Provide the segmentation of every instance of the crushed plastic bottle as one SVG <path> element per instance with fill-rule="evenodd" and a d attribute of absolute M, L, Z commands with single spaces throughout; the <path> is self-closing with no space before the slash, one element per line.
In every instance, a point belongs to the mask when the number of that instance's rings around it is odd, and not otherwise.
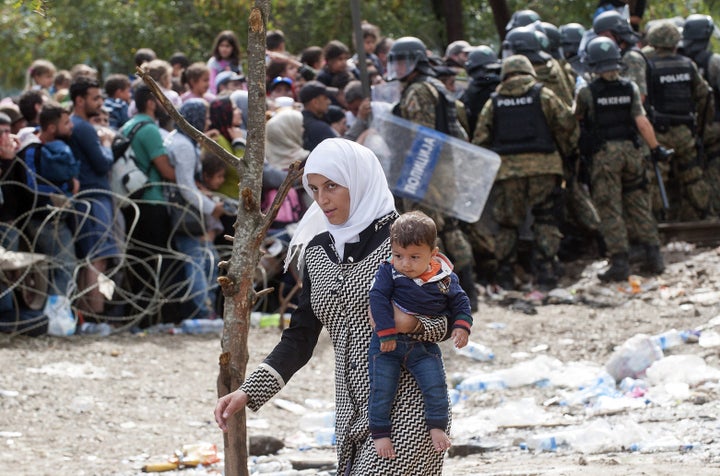
<path fill-rule="evenodd" d="M 465 347 L 459 349 L 455 348 L 456 353 L 464 356 L 469 357 L 477 361 L 492 361 L 494 358 L 494 354 L 492 350 L 488 347 L 482 344 L 476 343 L 469 340 Z"/>
<path fill-rule="evenodd" d="M 565 441 L 553 435 L 545 434 L 541 434 L 539 435 L 533 435 L 528 438 L 520 445 L 521 449 L 526 449 L 536 451 L 548 451 L 552 452 L 557 451 L 558 447 L 564 445 Z"/>
<path fill-rule="evenodd" d="M 663 350 L 681 345 L 687 342 L 690 332 L 686 331 L 679 331 L 673 328 L 667 331 L 652 336 L 653 341 Z"/>

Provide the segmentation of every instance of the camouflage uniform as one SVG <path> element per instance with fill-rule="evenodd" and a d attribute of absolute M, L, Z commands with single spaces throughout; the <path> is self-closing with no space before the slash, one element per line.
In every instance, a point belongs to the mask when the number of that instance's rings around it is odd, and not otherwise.
<path fill-rule="evenodd" d="M 665 147 L 675 150 L 670 166 L 662 164 L 666 185 L 671 201 L 671 207 L 670 214 L 666 218 L 673 220 L 686 221 L 702 219 L 708 214 L 710 189 L 703 176 L 703 171 L 697 159 L 696 138 L 695 125 L 667 125 L 661 124 L 655 119 L 653 123 L 656 133 L 658 142 Z M 691 62 L 693 71 L 691 75 L 692 89 L 692 98 L 696 111 L 701 111 L 706 107 L 707 101 L 711 100 L 706 83 L 699 74 L 695 65 Z M 677 56 L 672 50 L 648 48 L 646 55 L 649 61 L 658 58 L 666 58 Z M 654 181 L 652 181 L 651 193 L 653 198 L 653 210 L 659 212 L 661 208 L 658 189 Z M 669 183 L 667 179 L 670 175 L 670 171 L 677 182 Z M 678 192 L 674 205 L 672 199 L 673 191 Z"/>
<path fill-rule="evenodd" d="M 537 77 L 537 82 L 542 82 L 545 87 L 553 91 L 557 97 L 563 101 L 567 107 L 572 107 L 574 92 L 574 81 L 570 79 L 568 75 L 557 60 L 551 59 L 546 62 L 541 64 L 533 64 Z"/>
<path fill-rule="evenodd" d="M 532 211 L 534 218 L 533 228 L 535 243 L 534 251 L 538 256 L 538 282 L 543 277 L 552 281 L 552 263 L 557 253 L 561 237 L 556 219 L 557 195 L 563 172 L 562 154 L 570 155 L 574 149 L 579 135 L 577 123 L 570 110 L 549 88 L 541 87 L 540 92 L 540 102 L 549 130 L 559 150 L 551 152 L 526 152 L 514 154 L 501 154 L 502 161 L 493 187 L 492 198 L 493 203 L 492 214 L 499 226 L 496 236 L 496 255 L 500 263 L 500 274 L 510 272 L 516 259 L 519 229 L 525 220 L 528 209 Z M 494 125 L 495 106 L 492 100 L 487 102 L 480 114 L 472 143 L 493 149 L 494 135 L 498 133 Z M 534 75 L 523 74 L 506 78 L 498 87 L 498 94 L 513 97 L 525 96 L 537 83 Z M 503 68 L 512 69 L 514 62 L 529 62 L 527 58 L 516 55 L 505 59 Z M 505 280 L 506 276 L 499 276 L 498 281 Z M 513 287 L 509 281 L 505 287 Z M 497 125 L 498 129 L 502 129 L 504 125 Z"/>
<path fill-rule="evenodd" d="M 630 140 L 606 140 L 592 159 L 592 197 L 601 218 L 600 228 L 609 254 L 629 253 L 628 237 L 649 246 L 658 246 L 660 242 L 656 223 L 651 211 L 650 199 L 646 184 L 644 159 L 638 147 Z M 579 118 L 587 118 L 592 123 L 595 117 L 593 98 L 590 87 L 584 87 L 579 91 L 576 101 L 575 115 Z M 637 85 L 631 82 L 633 94 L 629 112 L 633 118 L 645 114 Z M 627 124 L 628 128 L 635 129 L 635 123 Z"/>

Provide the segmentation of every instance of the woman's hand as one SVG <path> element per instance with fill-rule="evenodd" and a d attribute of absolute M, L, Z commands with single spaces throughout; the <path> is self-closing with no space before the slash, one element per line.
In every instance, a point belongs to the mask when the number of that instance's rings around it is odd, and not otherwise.
<path fill-rule="evenodd" d="M 248 395 L 243 390 L 239 389 L 218 399 L 214 414 L 216 423 L 223 432 L 228 432 L 227 420 L 238 411 L 245 408 L 249 399 Z"/>

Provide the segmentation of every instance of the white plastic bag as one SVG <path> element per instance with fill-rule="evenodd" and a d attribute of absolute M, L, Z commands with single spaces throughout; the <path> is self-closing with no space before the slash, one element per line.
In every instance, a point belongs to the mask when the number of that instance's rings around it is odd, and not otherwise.
<path fill-rule="evenodd" d="M 66 336 L 75 334 L 76 324 L 76 320 L 71 308 L 69 299 L 65 296 L 61 295 L 49 295 L 44 308 L 44 313 L 48 319 L 48 334 L 55 336 Z"/>

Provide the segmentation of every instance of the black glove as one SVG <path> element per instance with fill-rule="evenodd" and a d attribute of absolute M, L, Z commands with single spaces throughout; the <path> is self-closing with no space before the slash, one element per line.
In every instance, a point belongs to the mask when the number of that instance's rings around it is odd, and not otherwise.
<path fill-rule="evenodd" d="M 667 162 L 671 157 L 674 153 L 674 149 L 668 149 L 660 145 L 657 146 L 657 147 L 651 150 L 651 160 L 658 163 L 663 162 Z"/>

